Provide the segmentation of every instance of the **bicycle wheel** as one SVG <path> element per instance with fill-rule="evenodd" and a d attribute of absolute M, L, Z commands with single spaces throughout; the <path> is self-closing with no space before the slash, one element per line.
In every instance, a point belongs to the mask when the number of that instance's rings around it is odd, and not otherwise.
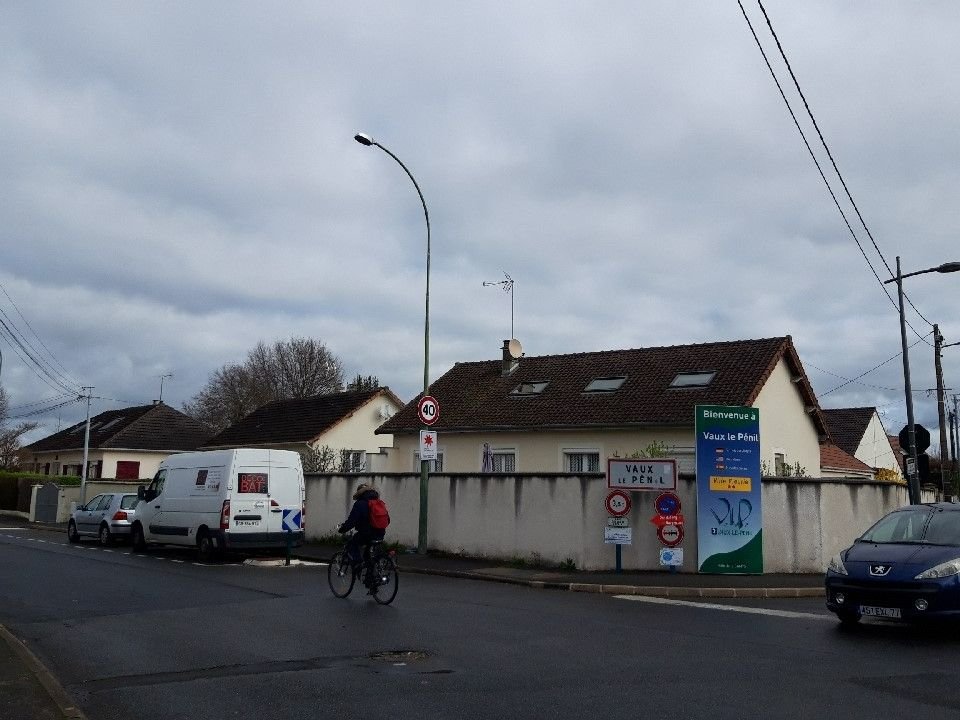
<path fill-rule="evenodd" d="M 328 581 L 333 595 L 338 598 L 344 598 L 348 596 L 352 590 L 355 582 L 355 577 L 349 557 L 344 551 L 339 551 L 332 557 L 328 566 Z"/>
<path fill-rule="evenodd" d="M 398 586 L 398 574 L 395 562 L 390 556 L 383 555 L 376 558 L 374 566 L 375 575 L 374 580 L 376 584 L 373 594 L 373 596 L 377 603 L 384 605 L 391 603 L 397 594 Z"/>

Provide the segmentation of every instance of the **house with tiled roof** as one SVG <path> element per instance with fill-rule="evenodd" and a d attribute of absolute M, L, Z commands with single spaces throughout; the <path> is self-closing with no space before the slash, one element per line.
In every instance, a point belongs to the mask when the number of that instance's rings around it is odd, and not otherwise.
<path fill-rule="evenodd" d="M 204 450 L 247 447 L 286 449 L 301 452 L 305 461 L 305 470 L 342 470 L 355 472 L 380 469 L 377 457 L 382 455 L 381 446 L 393 444 L 391 435 L 379 436 L 374 433 L 382 423 L 399 411 L 404 404 L 387 386 L 369 390 L 339 392 L 267 403 L 204 443 Z M 316 455 L 319 451 L 330 454 L 328 467 L 310 467 L 311 462 L 320 462 Z"/>
<path fill-rule="evenodd" d="M 152 478 L 162 460 L 174 453 L 195 450 L 210 436 L 211 430 L 198 421 L 161 402 L 152 404 L 107 411 L 90 418 L 90 432 L 88 444 L 88 479 L 105 478 L 127 480 Z M 24 447 L 20 453 L 26 470 L 48 475 L 82 475 L 86 420 Z"/>
<path fill-rule="evenodd" d="M 903 478 L 899 459 L 875 407 L 847 408 L 823 409 L 823 413 L 831 438 L 838 448 L 875 470 L 883 468 L 895 473 L 897 478 Z"/>
<path fill-rule="evenodd" d="M 695 471 L 694 415 L 696 405 L 727 405 L 759 408 L 762 459 L 769 468 L 799 466 L 807 476 L 817 476 L 820 471 L 820 441 L 830 435 L 790 336 L 762 339 L 514 358 L 506 341 L 501 360 L 457 363 L 428 388 L 441 409 L 433 429 L 438 432 L 436 470 L 447 472 L 567 472 L 603 472 L 606 458 L 642 452 L 655 443 L 679 460 L 681 473 Z M 377 430 L 395 437 L 387 469 L 408 472 L 419 468 L 419 423 L 415 399 Z"/>
<path fill-rule="evenodd" d="M 865 480 L 873 480 L 875 476 L 875 470 L 841 448 L 832 442 L 823 442 L 820 447 L 820 457 L 821 477 L 832 477 L 857 478 Z"/>

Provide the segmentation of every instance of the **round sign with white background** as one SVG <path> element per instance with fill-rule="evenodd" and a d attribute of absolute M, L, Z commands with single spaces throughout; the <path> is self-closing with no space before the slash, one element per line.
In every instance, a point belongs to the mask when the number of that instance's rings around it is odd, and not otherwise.
<path fill-rule="evenodd" d="M 621 517 L 629 513 L 631 508 L 632 502 L 628 493 L 621 490 L 613 490 L 606 496 L 605 503 L 605 507 L 608 513 L 615 517 Z"/>
<path fill-rule="evenodd" d="M 417 408 L 418 417 L 422 423 L 429 426 L 437 422 L 440 412 L 439 404 L 434 397 L 428 395 L 421 398 L 418 403 Z"/>

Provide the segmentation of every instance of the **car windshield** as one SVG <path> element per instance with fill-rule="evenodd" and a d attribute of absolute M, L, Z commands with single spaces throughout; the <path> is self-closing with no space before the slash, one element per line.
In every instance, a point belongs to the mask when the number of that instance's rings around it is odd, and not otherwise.
<path fill-rule="evenodd" d="M 879 521 L 862 536 L 861 541 L 875 543 L 919 543 L 941 545 L 960 545 L 960 513 L 929 508 L 917 508 L 890 513 Z"/>
<path fill-rule="evenodd" d="M 930 508 L 916 508 L 891 513 L 880 520 L 863 535 L 861 540 L 865 542 L 880 543 L 921 543 L 926 525 L 931 513 Z"/>
<path fill-rule="evenodd" d="M 125 510 L 129 510 L 135 508 L 139 500 L 136 495 L 124 495 L 122 498 L 120 507 Z"/>

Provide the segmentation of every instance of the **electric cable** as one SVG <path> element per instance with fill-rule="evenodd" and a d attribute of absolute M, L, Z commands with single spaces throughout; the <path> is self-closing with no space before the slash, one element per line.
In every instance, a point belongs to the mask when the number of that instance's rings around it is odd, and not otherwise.
<path fill-rule="evenodd" d="M 821 397 L 830 394 L 839 389 L 851 383 L 855 382 L 861 378 L 885 365 L 891 361 L 901 356 L 903 352 L 898 352 L 898 353 L 854 378 L 847 381 L 838 386 L 835 387 L 830 390 L 819 395 Z M 918 344 L 922 341 L 925 341 L 926 336 L 923 336 L 908 347 L 908 349 Z"/>

